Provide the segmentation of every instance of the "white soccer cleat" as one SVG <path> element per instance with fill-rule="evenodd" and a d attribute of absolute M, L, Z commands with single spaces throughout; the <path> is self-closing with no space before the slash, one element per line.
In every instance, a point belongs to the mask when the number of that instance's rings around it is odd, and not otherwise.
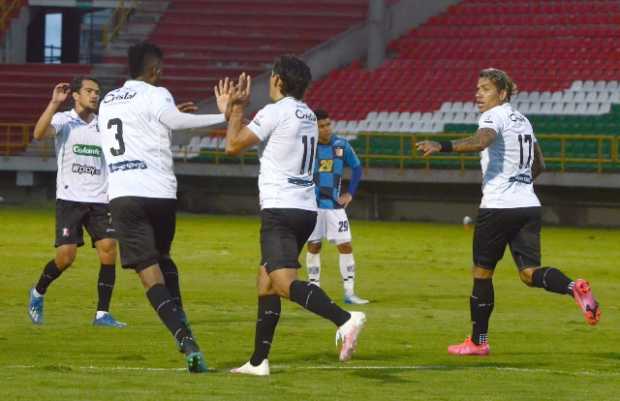
<path fill-rule="evenodd" d="M 363 299 L 354 294 L 350 294 L 352 295 L 345 295 L 344 299 L 344 303 L 347 304 L 357 304 L 355 305 L 368 304 L 370 300 L 364 299 Z"/>
<path fill-rule="evenodd" d="M 351 316 L 350 319 L 337 329 L 336 336 L 336 343 L 338 346 L 338 342 L 342 342 L 342 346 L 340 351 L 339 360 L 343 362 L 349 360 L 356 348 L 358 336 L 363 328 L 367 318 L 363 312 L 350 312 Z"/>
<path fill-rule="evenodd" d="M 229 373 L 240 374 L 244 374 L 258 376 L 266 376 L 270 375 L 270 371 L 268 359 L 264 359 L 259 366 L 253 366 L 249 361 L 242 366 L 238 368 L 231 369 Z"/>

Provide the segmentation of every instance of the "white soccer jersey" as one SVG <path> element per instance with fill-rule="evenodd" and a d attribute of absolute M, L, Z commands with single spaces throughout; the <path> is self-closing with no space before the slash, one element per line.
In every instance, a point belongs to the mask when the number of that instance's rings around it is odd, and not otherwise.
<path fill-rule="evenodd" d="M 497 138 L 488 148 L 481 152 L 481 162 L 483 178 L 481 208 L 511 208 L 540 206 L 539 200 L 534 192 L 531 168 L 534 158 L 534 144 L 537 142 L 530 121 L 508 103 L 506 103 L 495 107 L 483 113 L 479 120 L 479 128 L 491 128 L 497 133 Z"/>
<path fill-rule="evenodd" d="M 57 113 L 53 117 L 51 123 L 56 132 L 55 139 L 55 145 L 57 160 L 56 198 L 70 201 L 94 203 L 108 203 L 107 188 L 107 172 L 101 146 L 101 138 L 97 126 L 97 116 L 89 123 L 83 121 L 77 113 L 73 110 Z"/>
<path fill-rule="evenodd" d="M 277 102 L 266 106 L 259 111 L 248 127 L 263 143 L 263 149 L 260 158 L 260 170 L 258 182 L 261 208 L 291 208 L 315 211 L 317 208 L 315 190 L 313 180 L 313 167 L 318 139 L 318 129 L 316 117 L 311 109 L 303 102 L 290 97 L 285 97 Z"/>
<path fill-rule="evenodd" d="M 155 198 L 176 199 L 177 183 L 173 168 L 173 161 L 171 149 L 171 130 L 159 121 L 162 112 L 170 108 L 176 108 L 172 95 L 166 88 L 154 86 L 142 81 L 128 80 L 122 87 L 112 91 L 105 96 L 100 106 L 99 125 L 102 136 L 102 144 L 107 164 L 109 177 L 109 200 L 125 196 Z"/>

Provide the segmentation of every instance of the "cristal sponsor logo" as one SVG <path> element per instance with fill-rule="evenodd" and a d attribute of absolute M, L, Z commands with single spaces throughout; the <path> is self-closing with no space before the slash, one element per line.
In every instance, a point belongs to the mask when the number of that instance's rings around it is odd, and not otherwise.
<path fill-rule="evenodd" d="M 137 92 L 133 91 L 123 92 L 119 93 L 119 92 L 114 91 L 109 93 L 104 97 L 103 103 L 108 104 L 114 102 L 121 102 L 128 101 L 132 99 L 136 96 Z"/>
<path fill-rule="evenodd" d="M 305 111 L 301 109 L 296 109 L 295 114 L 298 119 L 303 119 L 311 121 L 317 121 L 317 119 L 314 113 L 310 111 Z"/>
<path fill-rule="evenodd" d="M 73 153 L 79 155 L 98 157 L 101 157 L 102 153 L 102 151 L 101 147 L 94 145 L 75 144 L 74 146 L 73 144 Z"/>
<path fill-rule="evenodd" d="M 74 163 L 72 166 L 72 172 L 75 174 L 87 174 L 92 176 L 97 175 L 101 175 L 101 169 L 96 168 L 96 167 Z"/>

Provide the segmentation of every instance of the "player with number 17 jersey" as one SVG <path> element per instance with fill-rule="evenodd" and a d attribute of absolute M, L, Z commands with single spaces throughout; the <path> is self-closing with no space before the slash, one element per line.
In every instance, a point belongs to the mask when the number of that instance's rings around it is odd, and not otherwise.
<path fill-rule="evenodd" d="M 504 103 L 484 112 L 479 118 L 479 129 L 489 128 L 497 133 L 497 138 L 492 144 L 481 152 L 481 165 L 483 177 L 483 197 L 479 208 L 498 208 L 502 209 L 540 206 L 540 202 L 534 190 L 531 168 L 534 154 L 533 149 L 537 141 L 531 124 L 528 119 L 508 103 Z"/>

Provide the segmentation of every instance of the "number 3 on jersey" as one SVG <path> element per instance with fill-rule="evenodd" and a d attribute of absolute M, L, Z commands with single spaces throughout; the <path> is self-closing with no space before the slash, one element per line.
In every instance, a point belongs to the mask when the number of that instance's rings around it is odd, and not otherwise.
<path fill-rule="evenodd" d="M 110 147 L 110 151 L 113 156 L 117 156 L 121 155 L 125 153 L 125 146 L 123 138 L 123 125 L 121 120 L 117 118 L 109 119 L 107 126 L 108 130 L 112 128 L 112 126 L 116 126 L 116 132 L 115 137 L 119 144 L 119 149 L 111 148 Z"/>

